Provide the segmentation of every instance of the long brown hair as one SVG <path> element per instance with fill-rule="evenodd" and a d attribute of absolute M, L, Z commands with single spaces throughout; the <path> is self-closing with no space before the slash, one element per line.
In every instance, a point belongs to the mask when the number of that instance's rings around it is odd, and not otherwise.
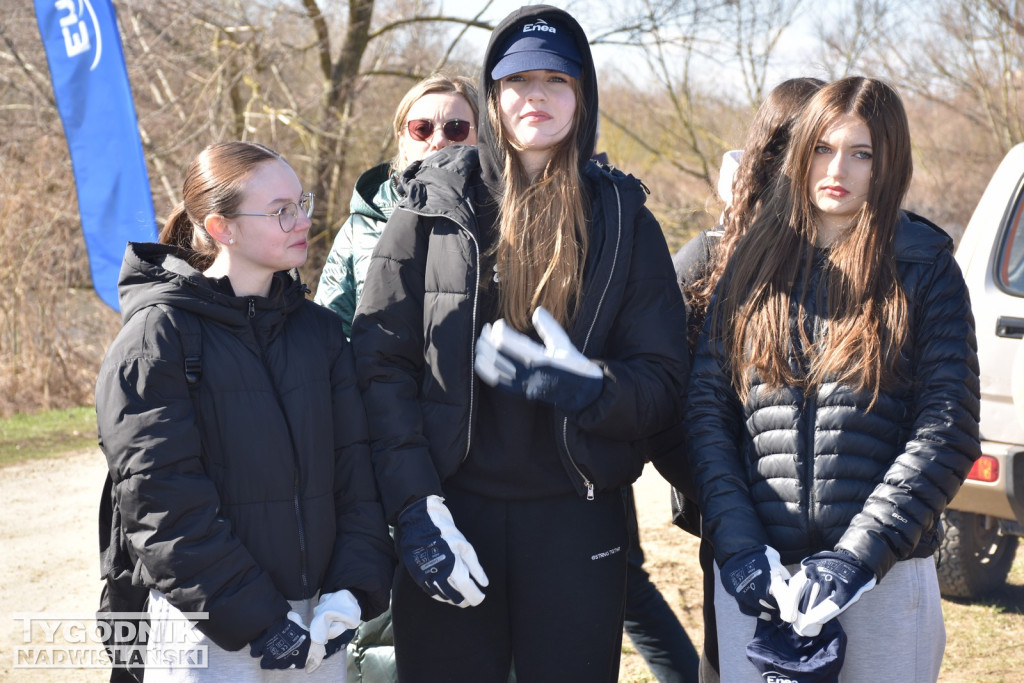
<path fill-rule="evenodd" d="M 773 89 L 758 109 L 748 131 L 742 154 L 732 185 L 732 200 L 725 209 L 722 222 L 723 235 L 713 251 L 706 272 L 688 285 L 685 292 L 689 306 L 689 314 L 702 321 L 714 290 L 736 245 L 760 210 L 766 195 L 782 170 L 793 124 L 808 101 L 826 82 L 815 78 L 799 77 L 783 81 Z M 700 325 L 691 325 L 691 335 L 699 331 Z M 696 339 L 689 339 L 691 350 L 696 344 Z"/>
<path fill-rule="evenodd" d="M 851 76 L 823 87 L 809 102 L 796 125 L 786 159 L 785 173 L 779 176 L 774 189 L 735 250 L 718 289 L 720 300 L 713 310 L 712 334 L 724 340 L 734 387 L 745 400 L 752 370 L 771 388 L 797 385 L 809 390 L 831 380 L 877 395 L 904 378 L 899 356 L 908 338 L 907 301 L 898 276 L 894 251 L 895 234 L 900 220 L 900 207 L 912 178 L 910 135 L 906 114 L 897 91 L 882 81 Z M 821 283 L 826 292 L 826 326 L 812 342 L 803 322 L 808 318 L 806 299 L 815 256 L 818 216 L 807 186 L 814 149 L 825 130 L 839 115 L 854 115 L 865 123 L 871 135 L 872 161 L 870 184 L 866 201 L 841 239 L 828 250 Z M 797 364 L 791 365 L 791 354 L 797 354 Z M 795 282 L 804 283 L 796 292 Z M 790 331 L 799 330 L 796 340 Z"/>
<path fill-rule="evenodd" d="M 538 306 L 544 306 L 560 324 L 567 327 L 573 319 L 580 292 L 588 245 L 588 210 L 580 168 L 581 153 L 575 133 L 571 132 L 556 146 L 548 163 L 535 179 L 531 179 L 519 161 L 514 144 L 504 129 L 499 106 L 500 81 L 495 81 L 488 93 L 488 113 L 504 162 L 504 191 L 499 208 L 499 236 L 492 249 L 499 278 L 499 311 L 509 324 L 521 331 L 532 330 L 531 315 Z M 576 95 L 576 105 L 571 126 L 572 131 L 577 130 L 583 116 L 583 93 L 580 79 L 571 79 Z"/>
<path fill-rule="evenodd" d="M 206 270 L 213 263 L 220 246 L 207 232 L 203 224 L 208 215 L 234 213 L 242 202 L 246 179 L 257 165 L 266 161 L 283 159 L 277 152 L 259 143 L 244 141 L 213 143 L 200 152 L 190 164 L 186 172 L 182 192 L 183 200 L 172 210 L 158 236 L 159 242 L 178 246 L 190 252 L 188 259 L 191 265 L 201 271 Z"/>

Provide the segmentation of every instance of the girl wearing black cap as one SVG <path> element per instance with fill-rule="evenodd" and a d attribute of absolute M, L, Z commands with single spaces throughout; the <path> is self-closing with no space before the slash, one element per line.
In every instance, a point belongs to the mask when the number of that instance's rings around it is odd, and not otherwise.
<path fill-rule="evenodd" d="M 515 11 L 493 31 L 481 80 L 481 117 L 477 148 L 449 146 L 405 171 L 407 201 L 394 212 L 373 257 L 353 327 L 353 340 L 371 427 L 376 472 L 404 568 L 397 573 L 392 599 L 399 678 L 420 681 L 507 681 L 513 663 L 519 681 L 616 681 L 623 621 L 627 539 L 623 489 L 641 473 L 644 459 L 631 444 L 677 422 L 688 369 L 683 304 L 663 234 L 644 204 L 645 188 L 634 178 L 588 162 L 595 144 L 598 106 L 596 78 L 586 36 L 571 15 L 544 5 Z"/>

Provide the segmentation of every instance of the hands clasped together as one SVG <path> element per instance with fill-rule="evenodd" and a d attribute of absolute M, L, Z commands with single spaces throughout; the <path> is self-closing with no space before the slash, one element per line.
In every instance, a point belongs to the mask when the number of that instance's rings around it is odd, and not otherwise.
<path fill-rule="evenodd" d="M 875 586 L 877 580 L 869 567 L 851 553 L 844 551 L 826 551 L 817 553 L 804 559 L 798 572 L 792 576 L 781 563 L 779 553 L 769 546 L 758 546 L 734 555 L 725 562 L 720 571 L 723 586 L 738 602 L 741 612 L 764 619 L 775 617 L 792 624 L 795 632 L 800 636 L 813 637 L 819 634 L 823 625 L 853 605 L 867 591 Z"/>
<path fill-rule="evenodd" d="M 271 626 L 258 638 L 250 643 L 250 656 L 259 657 L 261 669 L 281 669 L 304 668 L 307 674 L 317 669 L 325 659 L 345 648 L 354 635 L 354 629 L 360 624 L 361 610 L 355 597 L 347 589 L 333 593 L 323 594 L 314 610 L 313 617 L 308 628 L 298 613 L 291 611 Z"/>

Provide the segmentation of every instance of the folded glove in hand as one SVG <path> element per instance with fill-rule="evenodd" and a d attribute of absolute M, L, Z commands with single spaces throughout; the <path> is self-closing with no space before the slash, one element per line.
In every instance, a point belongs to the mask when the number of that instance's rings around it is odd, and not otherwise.
<path fill-rule="evenodd" d="M 563 328 L 543 307 L 537 307 L 532 318 L 534 326 L 545 345 L 541 345 L 507 325 L 503 319 L 492 324 L 485 324 L 477 344 L 475 366 L 477 374 L 488 384 L 550 404 L 563 411 L 573 413 L 578 412 L 598 398 L 603 386 L 603 370 L 578 351 Z"/>

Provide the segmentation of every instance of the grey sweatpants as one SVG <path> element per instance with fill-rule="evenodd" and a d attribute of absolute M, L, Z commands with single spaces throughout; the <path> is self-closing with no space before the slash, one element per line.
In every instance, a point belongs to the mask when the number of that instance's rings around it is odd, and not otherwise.
<path fill-rule="evenodd" d="M 934 561 L 931 557 L 899 561 L 875 588 L 863 594 L 858 602 L 837 617 L 848 637 L 847 650 L 840 679 L 840 683 L 934 683 L 938 678 L 946 640 L 941 601 Z M 745 648 L 754 635 L 756 619 L 741 613 L 734 598 L 725 591 L 715 566 L 716 588 L 715 599 L 721 679 L 730 683 L 763 683 L 762 678 L 746 657 Z M 794 573 L 798 567 L 788 567 Z"/>
<path fill-rule="evenodd" d="M 237 651 L 228 651 L 219 647 L 198 631 L 186 638 L 197 648 L 205 646 L 207 653 L 204 666 L 196 668 L 179 666 L 160 668 L 146 667 L 145 682 L 152 683 L 345 683 L 347 662 L 344 650 L 323 661 L 317 670 L 308 675 L 301 669 L 278 671 L 265 671 L 260 668 L 260 660 L 250 656 L 248 645 Z M 150 661 L 154 660 L 153 653 L 157 651 L 175 652 L 181 649 L 182 614 L 159 592 L 151 591 L 149 609 L 152 631 L 146 647 L 150 652 Z M 298 612 L 308 626 L 312 616 L 314 600 L 290 601 L 291 609 Z"/>

